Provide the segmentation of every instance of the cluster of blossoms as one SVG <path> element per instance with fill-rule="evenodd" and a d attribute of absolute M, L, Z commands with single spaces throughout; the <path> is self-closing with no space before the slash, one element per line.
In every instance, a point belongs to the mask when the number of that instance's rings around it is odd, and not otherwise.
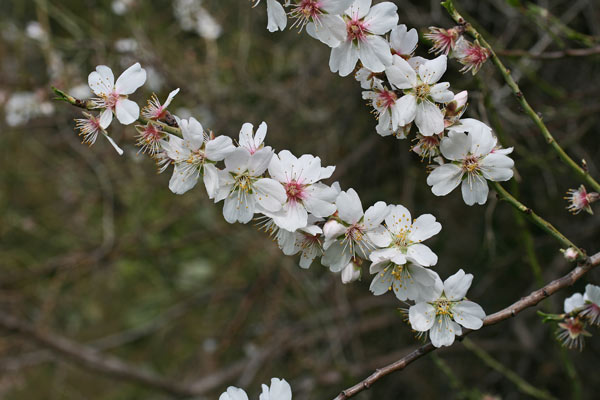
<path fill-rule="evenodd" d="M 292 25 L 306 30 L 309 35 L 332 48 L 329 63 L 331 71 L 347 77 L 352 71 L 364 90 L 363 97 L 371 103 L 378 121 L 375 131 L 382 136 L 394 136 L 400 139 L 407 138 L 414 124 L 417 132 L 412 150 L 430 162 L 435 162 L 427 182 L 436 196 L 445 196 L 460 184 L 464 202 L 469 205 L 485 204 L 488 196 L 488 181 L 507 181 L 513 177 L 513 161 L 508 157 L 513 148 L 502 149 L 489 127 L 482 122 L 472 119 L 460 119 L 466 108 L 467 92 L 454 93 L 449 90 L 451 84 L 440 80 L 447 69 L 447 55 L 457 58 L 464 66 L 463 71 L 471 70 L 475 74 L 490 55 L 489 50 L 464 39 L 460 27 L 450 29 L 432 28 L 427 37 L 435 42 L 432 50 L 441 55 L 430 60 L 415 55 L 418 39 L 417 31 L 398 24 L 397 6 L 390 2 L 382 2 L 372 6 L 372 0 L 309 0 L 287 1 L 283 5 L 274 0 L 267 1 L 268 27 L 270 32 L 287 27 L 287 14 L 296 20 Z M 286 14 L 284 7 L 291 10 Z"/>
<path fill-rule="evenodd" d="M 145 71 L 136 63 L 124 72 L 115 83 L 111 69 L 100 65 L 89 77 L 90 86 L 98 98 L 92 100 L 92 108 L 99 111 L 98 116 L 85 112 L 86 118 L 76 122 L 86 141 L 92 143 L 100 132 L 122 153 L 106 131 L 114 113 L 121 123 L 130 124 L 137 120 L 137 144 L 141 151 L 156 159 L 160 173 L 173 166 L 169 187 L 173 193 L 182 194 L 193 189 L 201 178 L 208 196 L 216 203 L 223 202 L 223 215 L 226 222 L 244 224 L 256 219 L 261 227 L 272 235 L 285 255 L 300 254 L 299 266 L 308 269 L 316 258 L 334 273 L 340 273 L 343 284 L 360 279 L 363 264 L 370 260 L 369 272 L 373 275 L 370 289 L 376 296 L 392 291 L 399 300 L 412 302 L 410 323 L 419 332 L 432 332 L 432 340 L 436 346 L 450 345 L 460 330 L 457 323 L 474 330 L 480 327 L 485 314 L 480 307 L 463 299 L 473 277 L 461 271 L 444 283 L 432 267 L 437 264 L 438 256 L 423 242 L 440 232 L 441 225 L 432 214 L 425 214 L 413 219 L 409 210 L 401 205 L 389 205 L 381 200 L 365 210 L 355 189 L 343 190 L 337 182 L 329 185 L 322 182 L 332 176 L 336 166 L 323 166 L 320 158 L 309 154 L 298 157 L 287 150 L 277 152 L 266 144 L 267 124 L 263 122 L 255 129 L 251 123 L 243 123 L 236 141 L 225 135 L 217 135 L 208 131 L 194 118 L 182 119 L 166 110 L 180 89 L 173 90 L 162 105 L 154 94 L 141 112 L 137 104 L 126 97 L 143 83 Z M 445 308 L 447 313 L 423 323 L 428 317 L 419 317 L 420 313 L 430 314 L 428 307 Z M 464 283 L 458 291 L 447 285 L 457 279 Z M 457 160 L 461 157 L 457 149 L 453 151 Z M 469 136 L 458 131 L 456 135 Z M 481 165 L 486 166 L 484 157 Z"/>
<path fill-rule="evenodd" d="M 592 335 L 586 330 L 587 324 L 600 326 L 600 287 L 590 284 L 586 285 L 585 294 L 576 293 L 564 300 L 564 314 L 559 315 L 556 319 L 562 320 L 558 325 L 558 329 L 556 335 L 557 339 L 566 347 L 570 349 L 578 348 L 581 351 L 584 345 L 584 338 Z"/>
<path fill-rule="evenodd" d="M 262 392 L 259 397 L 259 400 L 292 400 L 292 392 L 289 383 L 284 379 L 272 378 L 270 387 L 262 383 Z M 248 396 L 244 390 L 236 387 L 230 386 L 227 390 L 220 395 L 219 400 L 248 400 Z"/>

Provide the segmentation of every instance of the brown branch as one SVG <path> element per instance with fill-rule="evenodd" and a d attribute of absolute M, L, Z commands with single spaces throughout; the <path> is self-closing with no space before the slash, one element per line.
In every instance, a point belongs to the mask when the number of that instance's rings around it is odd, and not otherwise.
<path fill-rule="evenodd" d="M 509 57 L 521 57 L 539 59 L 559 59 L 569 57 L 582 57 L 600 54 L 600 46 L 594 46 L 596 47 L 577 49 L 567 49 L 559 51 L 546 52 L 542 53 L 535 53 L 524 50 L 516 49 L 508 49 L 495 51 L 497 54 Z"/>
<path fill-rule="evenodd" d="M 486 326 L 493 325 L 510 318 L 513 317 L 523 310 L 536 305 L 541 301 L 561 289 L 572 285 L 584 275 L 592 269 L 600 264 L 600 251 L 589 258 L 585 262 L 581 263 L 566 275 L 553 281 L 509 306 L 497 312 L 486 317 L 483 324 Z M 414 361 L 431 352 L 437 349 L 431 343 L 427 343 L 397 361 L 393 363 L 378 369 L 367 378 L 353 386 L 341 392 L 334 400 L 345 400 L 371 387 L 371 385 L 383 377 L 393 372 L 401 370 Z M 460 340 L 472 331 L 468 330 L 464 330 L 462 335 L 456 339 Z"/>
<path fill-rule="evenodd" d="M 177 397 L 189 397 L 201 395 L 214 388 L 241 372 L 244 367 L 244 363 L 237 363 L 227 370 L 218 372 L 191 383 L 184 383 L 162 377 L 142 367 L 131 365 L 114 356 L 103 354 L 93 347 L 81 344 L 67 338 L 54 334 L 37 331 L 32 325 L 6 313 L 0 311 L 0 328 L 16 333 L 39 344 L 64 357 L 76 364 L 90 371 L 97 372 L 122 380 L 133 382 L 165 392 Z"/>

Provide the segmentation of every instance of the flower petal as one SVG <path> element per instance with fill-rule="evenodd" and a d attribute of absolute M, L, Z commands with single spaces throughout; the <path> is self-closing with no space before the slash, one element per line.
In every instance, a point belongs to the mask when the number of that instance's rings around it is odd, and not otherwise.
<path fill-rule="evenodd" d="M 120 75 L 116 82 L 115 87 L 116 92 L 121 95 L 126 95 L 131 94 L 145 83 L 146 79 L 146 71 L 141 67 L 139 63 L 135 63 L 135 64 L 131 66 Z"/>
<path fill-rule="evenodd" d="M 128 125 L 134 122 L 138 119 L 140 111 L 139 106 L 134 102 L 128 99 L 120 99 L 117 103 L 115 109 L 116 116 L 120 123 L 124 125 Z"/>

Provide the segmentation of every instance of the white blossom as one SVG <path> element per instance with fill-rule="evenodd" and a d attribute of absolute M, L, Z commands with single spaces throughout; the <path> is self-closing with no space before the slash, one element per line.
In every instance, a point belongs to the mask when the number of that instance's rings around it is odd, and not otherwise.
<path fill-rule="evenodd" d="M 266 0 L 267 4 L 267 13 L 268 21 L 267 28 L 270 32 L 274 32 L 278 30 L 283 31 L 287 24 L 287 16 L 284 8 L 278 1 L 274 0 Z M 261 0 L 256 0 L 254 7 L 258 5 Z"/>
<path fill-rule="evenodd" d="M 100 116 L 100 124 L 104 130 L 112 123 L 113 112 L 121 124 L 127 125 L 132 123 L 138 119 L 140 111 L 139 106 L 134 102 L 126 98 L 146 82 L 146 72 L 138 62 L 123 72 L 119 77 L 115 84 L 113 72 L 109 67 L 102 65 L 96 67 L 96 71 L 91 72 L 88 77 L 88 83 L 93 92 L 100 98 L 97 101 L 98 106 L 104 109 Z"/>
<path fill-rule="evenodd" d="M 400 105 L 397 100 L 397 96 L 395 92 L 386 88 L 380 84 L 376 84 L 371 91 L 363 91 L 362 95 L 363 99 L 369 99 L 375 111 L 378 122 L 376 128 L 376 132 L 383 137 L 390 135 L 400 127 L 400 119 L 402 110 L 400 109 Z"/>
<path fill-rule="evenodd" d="M 232 386 L 228 387 L 227 391 L 221 394 L 219 398 L 219 400 L 248 400 L 248 396 L 244 390 L 236 387 Z"/>
<path fill-rule="evenodd" d="M 442 286 L 440 281 L 435 287 L 432 298 L 428 300 L 419 302 L 409 308 L 409 321 L 414 330 L 422 332 L 428 332 L 432 343 L 435 347 L 448 346 L 452 345 L 456 335 L 462 335 L 461 324 L 464 328 L 475 330 L 482 327 L 486 312 L 477 304 L 464 298 L 472 282 L 473 274 L 467 274 L 461 269 L 444 281 Z"/>
<path fill-rule="evenodd" d="M 486 179 L 493 181 L 506 181 L 512 178 L 514 161 L 505 155 L 513 149 L 508 149 L 504 152 L 494 150 L 498 140 L 493 136 L 490 128 L 482 122 L 472 119 L 461 119 L 459 123 L 448 128 L 448 135 L 441 140 L 440 149 L 443 156 L 452 162 L 437 166 L 428 177 L 427 182 L 432 188 L 432 192 L 437 196 L 444 196 L 448 194 L 462 182 L 462 195 L 466 205 L 483 204 L 487 201 L 489 188 Z"/>
<path fill-rule="evenodd" d="M 334 213 L 336 209 L 334 202 L 337 194 L 335 190 L 317 181 L 329 178 L 336 168 L 332 166 L 323 168 L 319 157 L 306 154 L 297 159 L 290 151 L 284 150 L 277 155 L 273 156 L 268 168 L 271 178 L 282 184 L 287 198 L 282 209 L 278 213 L 268 214 L 280 228 L 292 232 L 307 225 L 308 212 L 317 217 L 326 217 Z"/>
<path fill-rule="evenodd" d="M 406 25 L 402 24 L 392 29 L 390 33 L 390 37 L 389 41 L 392 54 L 394 54 L 406 59 L 411 58 L 417 46 L 418 40 L 418 32 L 413 28 L 408 31 Z"/>
<path fill-rule="evenodd" d="M 387 205 L 381 201 L 370 207 L 364 213 L 360 199 L 353 189 L 340 193 L 336 200 L 336 206 L 338 211 L 336 219 L 330 219 L 323 228 L 325 239 L 323 246 L 325 252 L 322 258 L 322 264 L 330 268 L 331 272 L 338 272 L 345 268 L 353 257 L 367 259 L 370 253 L 375 249 L 387 245 L 387 231 L 381 223 L 387 215 L 388 211 Z"/>
<path fill-rule="evenodd" d="M 448 82 L 437 83 L 447 68 L 447 59 L 445 55 L 440 56 L 432 60 L 428 60 L 418 67 L 418 72 L 405 60 L 397 55 L 393 55 L 393 64 L 386 68 L 386 75 L 391 84 L 398 89 L 404 90 L 405 95 L 398 100 L 398 106 L 400 110 L 399 125 L 404 126 L 414 121 L 422 135 L 429 136 L 443 132 L 444 128 L 444 116 L 441 110 L 435 103 L 445 103 L 453 100 L 454 94 L 448 90 L 449 86 Z"/>
<path fill-rule="evenodd" d="M 329 65 L 332 72 L 338 72 L 340 76 L 348 76 L 354 69 L 359 58 L 364 67 L 374 72 L 382 72 L 392 61 L 392 56 L 389 45 L 385 39 L 380 36 L 391 30 L 398 23 L 397 6 L 390 2 L 383 2 L 371 7 L 371 0 L 356 0 L 345 12 L 344 18 L 345 26 L 339 25 L 332 26 L 331 30 L 335 32 L 336 36 L 344 38 L 337 47 L 332 48 Z"/>
<path fill-rule="evenodd" d="M 222 160 L 235 150 L 231 138 L 222 135 L 212 139 L 205 133 L 201 124 L 193 116 L 188 120 L 176 118 L 178 124 L 181 129 L 183 139 L 174 135 L 169 135 L 168 141 L 161 141 L 164 150 L 174 164 L 174 170 L 169 185 L 170 190 L 177 194 L 182 194 L 193 188 L 202 174 L 205 185 L 209 198 L 213 198 L 216 194 L 218 187 L 218 171 L 214 163 Z"/>

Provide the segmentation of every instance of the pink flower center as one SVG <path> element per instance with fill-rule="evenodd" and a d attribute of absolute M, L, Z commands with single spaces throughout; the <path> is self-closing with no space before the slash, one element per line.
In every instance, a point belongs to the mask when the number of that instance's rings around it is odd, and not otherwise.
<path fill-rule="evenodd" d="M 287 197 L 289 202 L 293 204 L 297 202 L 301 202 L 306 196 L 305 185 L 302 184 L 294 180 L 292 180 L 285 184 L 285 189 Z"/>
<path fill-rule="evenodd" d="M 294 14 L 301 16 L 307 19 L 312 18 L 317 18 L 321 13 L 321 2 L 313 0 L 303 0 L 294 8 Z"/>
<path fill-rule="evenodd" d="M 159 141 L 162 137 L 162 132 L 156 128 L 153 124 L 148 124 L 142 134 L 143 137 L 146 142 L 152 142 Z"/>
<path fill-rule="evenodd" d="M 365 39 L 367 32 L 368 34 L 367 28 L 363 22 L 363 21 L 353 18 L 347 22 L 347 35 L 349 39 L 353 41 L 356 40 L 361 41 Z"/>
<path fill-rule="evenodd" d="M 385 90 L 384 90 L 380 92 L 377 100 L 377 104 L 379 107 L 383 107 L 388 108 L 395 104 L 397 97 L 395 93 L 391 91 Z"/>
<path fill-rule="evenodd" d="M 115 91 L 114 91 L 104 97 L 104 106 L 109 109 L 114 110 L 120 98 L 119 94 Z"/>

